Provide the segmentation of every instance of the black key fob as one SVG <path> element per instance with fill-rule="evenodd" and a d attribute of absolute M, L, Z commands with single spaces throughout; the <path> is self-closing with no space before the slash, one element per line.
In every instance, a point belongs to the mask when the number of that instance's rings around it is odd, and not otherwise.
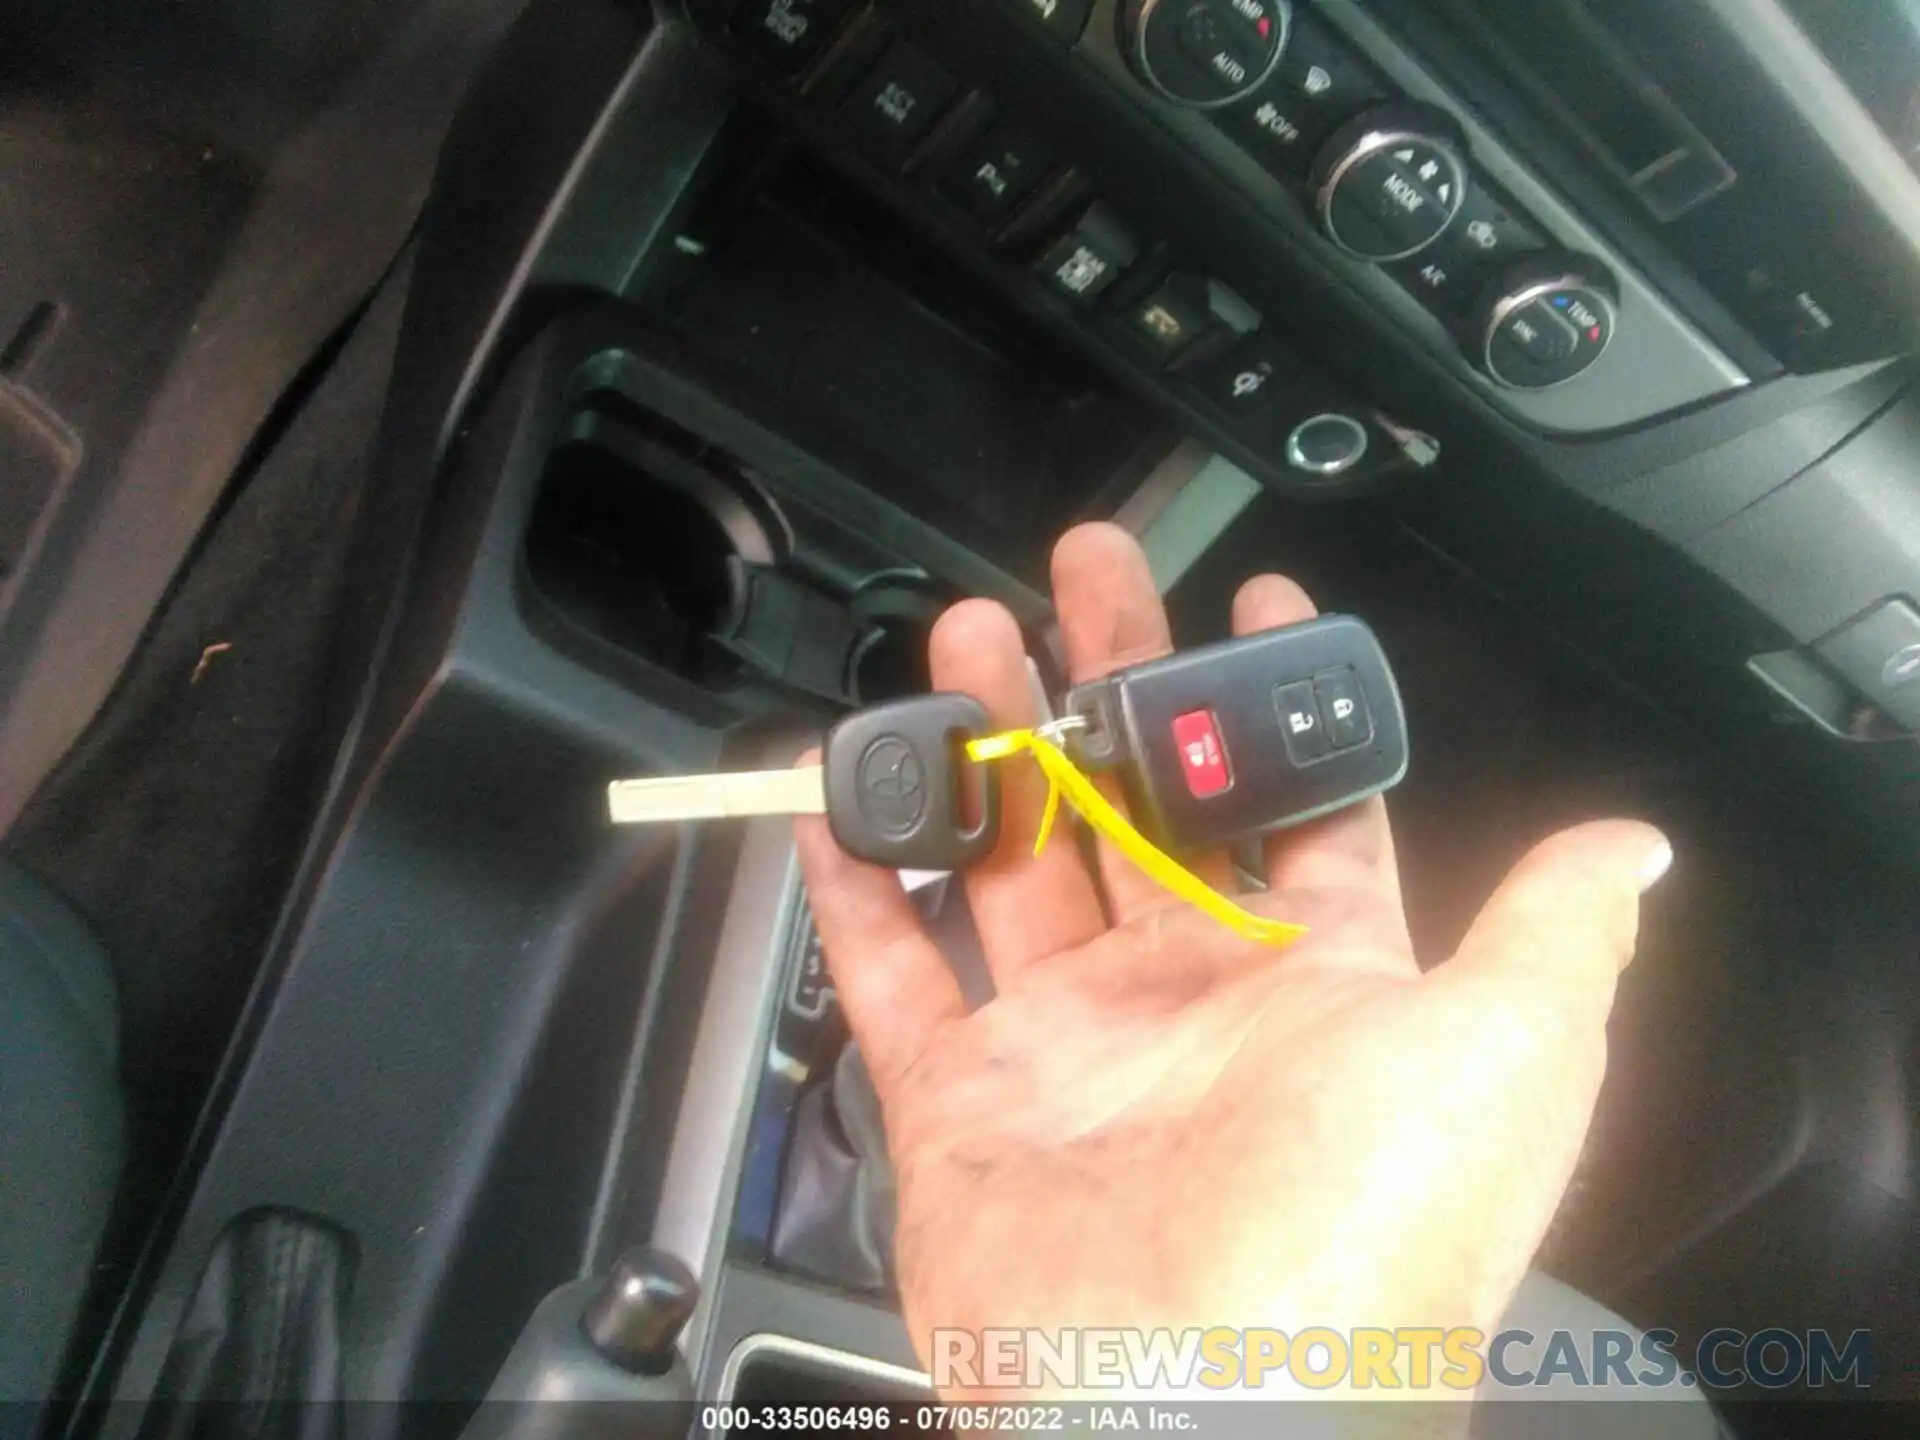
<path fill-rule="evenodd" d="M 1085 768 L 1118 770 L 1136 827 L 1168 852 L 1190 854 L 1324 815 L 1389 789 L 1404 777 L 1408 764 L 1408 738 L 1397 684 L 1377 639 L 1360 619 L 1337 615 L 1173 655 L 1119 672 L 1070 692 L 1064 709 L 1088 724 L 1067 736 L 1070 754 Z"/>
<path fill-rule="evenodd" d="M 974 764 L 964 754 L 965 742 L 993 733 L 986 708 L 968 695 L 944 693 L 911 698 L 847 715 L 830 730 L 823 751 L 823 781 L 828 822 L 839 845 L 850 854 L 875 864 L 898 868 L 950 871 L 991 850 L 999 834 L 999 782 L 995 766 Z M 976 820 L 968 823 L 965 788 L 976 786 Z"/>

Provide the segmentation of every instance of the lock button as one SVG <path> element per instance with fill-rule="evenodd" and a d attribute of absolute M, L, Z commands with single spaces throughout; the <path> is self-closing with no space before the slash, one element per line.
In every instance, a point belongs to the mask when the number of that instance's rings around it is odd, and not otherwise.
<path fill-rule="evenodd" d="M 1343 750 L 1366 744 L 1372 737 L 1372 719 L 1355 671 L 1349 667 L 1316 677 L 1313 683 L 1314 693 L 1330 746 L 1336 750 Z"/>
<path fill-rule="evenodd" d="M 1277 687 L 1275 697 L 1288 754 L 1295 765 L 1305 765 L 1324 758 L 1333 748 L 1327 728 L 1320 715 L 1313 683 L 1304 681 Z"/>

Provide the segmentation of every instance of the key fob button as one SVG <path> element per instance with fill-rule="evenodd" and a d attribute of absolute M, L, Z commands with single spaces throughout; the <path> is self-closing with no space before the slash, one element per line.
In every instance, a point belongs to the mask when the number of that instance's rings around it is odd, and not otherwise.
<path fill-rule="evenodd" d="M 1188 790 L 1195 798 L 1204 799 L 1223 793 L 1232 788 L 1233 780 L 1228 753 L 1212 710 L 1200 709 L 1178 716 L 1172 724 L 1173 737 Z"/>
<path fill-rule="evenodd" d="M 1313 683 L 1304 681 L 1278 687 L 1275 692 L 1275 700 L 1288 753 L 1295 766 L 1309 764 L 1327 756 L 1333 749 L 1327 728 L 1320 715 Z"/>
<path fill-rule="evenodd" d="M 1366 744 L 1372 737 L 1372 719 L 1356 672 L 1349 667 L 1315 677 L 1313 689 L 1326 735 L 1332 749 L 1343 750 Z"/>

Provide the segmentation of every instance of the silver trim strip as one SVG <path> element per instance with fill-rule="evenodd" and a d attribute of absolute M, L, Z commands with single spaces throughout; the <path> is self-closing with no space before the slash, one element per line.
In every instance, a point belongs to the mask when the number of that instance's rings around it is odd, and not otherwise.
<path fill-rule="evenodd" d="M 701 1280 L 701 1298 L 678 1343 L 695 1370 L 706 1346 L 758 1081 L 779 1007 L 786 934 L 799 910 L 801 890 L 787 821 L 769 818 L 748 825 L 722 922 L 661 1191 L 652 1241 L 684 1261 Z M 768 759 L 780 752 L 769 746 Z"/>
<path fill-rule="evenodd" d="M 892 1384 L 926 1389 L 932 1397 L 931 1379 L 927 1374 L 832 1348 L 768 1332 L 757 1332 L 743 1338 L 729 1354 L 722 1372 L 714 1404 L 724 1405 L 733 1398 L 744 1365 L 755 1356 L 770 1353 Z M 727 1432 L 715 1431 L 716 1440 Z"/>
<path fill-rule="evenodd" d="M 1191 569 L 1263 491 L 1262 485 L 1222 455 L 1207 455 L 1202 465 L 1176 492 L 1155 507 L 1151 519 L 1141 525 L 1120 521 L 1135 532 L 1146 554 L 1157 588 L 1164 594 Z"/>
<path fill-rule="evenodd" d="M 1198 440 L 1190 438 L 1181 441 L 1159 462 L 1135 491 L 1121 504 L 1112 517 L 1113 522 L 1137 535 L 1143 534 L 1205 467 L 1213 457 L 1211 449 Z"/>

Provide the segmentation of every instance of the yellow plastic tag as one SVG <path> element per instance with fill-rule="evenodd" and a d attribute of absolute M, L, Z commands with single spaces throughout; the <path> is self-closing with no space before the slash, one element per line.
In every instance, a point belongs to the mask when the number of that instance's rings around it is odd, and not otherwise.
<path fill-rule="evenodd" d="M 969 742 L 966 753 L 976 762 L 1000 761 L 1023 753 L 1032 755 L 1049 781 L 1049 796 L 1035 843 L 1036 855 L 1043 849 L 1055 825 L 1062 796 L 1095 829 L 1107 837 L 1138 867 L 1161 886 L 1246 938 L 1284 948 L 1307 934 L 1307 927 L 1271 920 L 1252 913 L 1221 894 L 1146 839 L 1054 742 L 1032 729 L 1019 729 Z"/>

